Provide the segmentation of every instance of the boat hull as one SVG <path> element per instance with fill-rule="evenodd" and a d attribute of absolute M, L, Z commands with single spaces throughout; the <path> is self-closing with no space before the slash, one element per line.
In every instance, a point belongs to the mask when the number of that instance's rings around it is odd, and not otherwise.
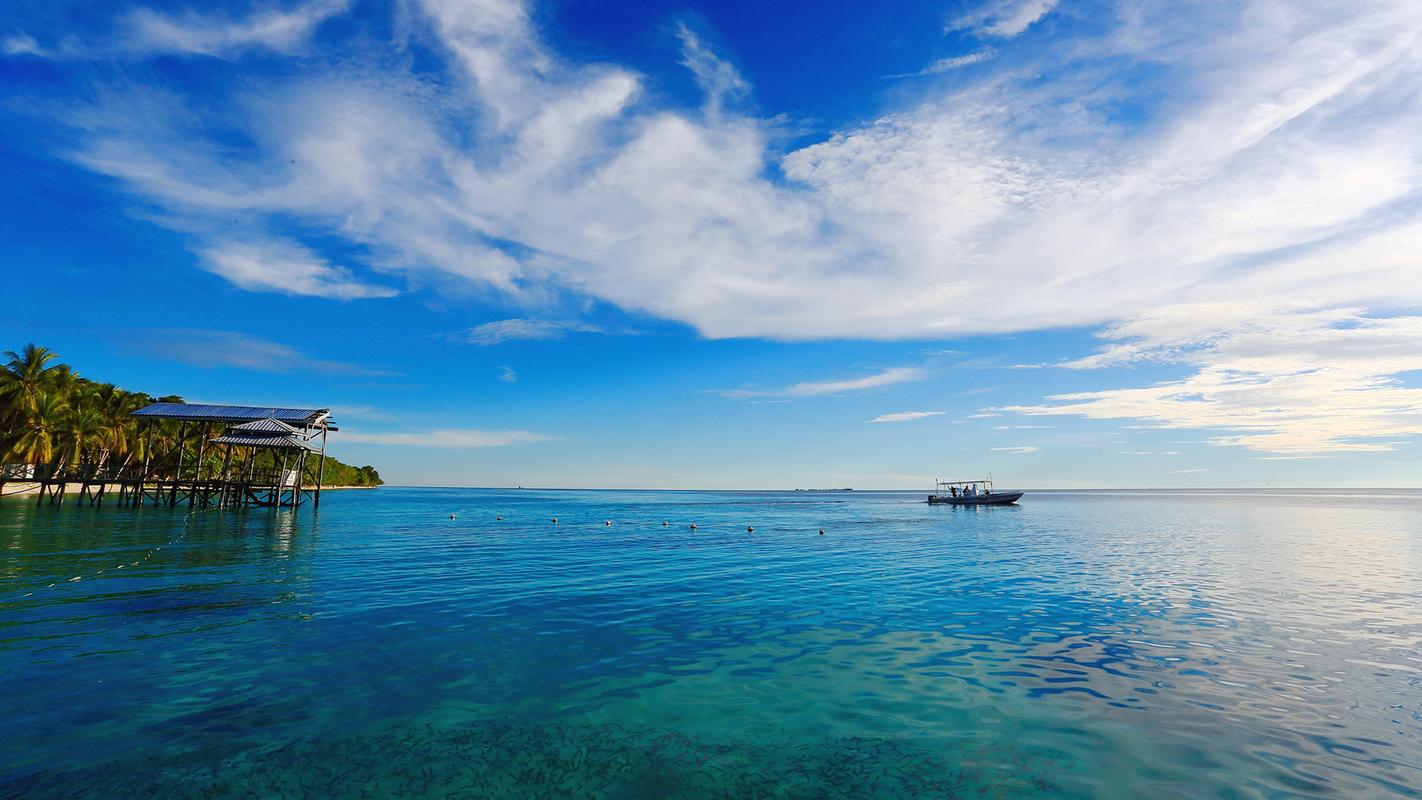
<path fill-rule="evenodd" d="M 992 505 L 1012 505 L 1023 496 L 1023 492 L 1003 492 L 973 497 L 961 497 L 930 495 L 927 502 L 931 504 L 960 505 L 969 506 Z"/>

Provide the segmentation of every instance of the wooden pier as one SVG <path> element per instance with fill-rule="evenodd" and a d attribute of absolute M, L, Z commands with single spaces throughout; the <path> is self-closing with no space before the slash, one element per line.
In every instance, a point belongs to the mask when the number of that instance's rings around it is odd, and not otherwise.
<path fill-rule="evenodd" d="M 300 507 L 304 502 L 319 506 L 327 434 L 338 429 L 331 424 L 329 410 L 163 403 L 152 404 L 133 413 L 142 421 L 145 445 L 143 463 L 103 464 L 81 463 L 38 468 L 33 477 L 9 482 L 37 485 L 36 505 L 61 506 L 66 500 L 98 507 L 108 502 L 121 507 L 161 506 L 170 507 Z M 314 475 L 306 475 L 311 457 L 315 456 Z M 7 482 L 0 476 L 0 490 Z"/>

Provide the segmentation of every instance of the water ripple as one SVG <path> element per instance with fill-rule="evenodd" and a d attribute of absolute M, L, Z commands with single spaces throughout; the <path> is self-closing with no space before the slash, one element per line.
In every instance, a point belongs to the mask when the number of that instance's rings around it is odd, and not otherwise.
<path fill-rule="evenodd" d="M 927 508 L 916 494 L 556 492 L 388 489 L 328 495 L 319 514 L 62 508 L 0 502 L 0 678 L 7 688 L 0 796 L 426 796 L 582 796 L 1419 797 L 1422 768 L 1422 496 L 1417 493 L 1033 493 L 1018 509 Z"/>

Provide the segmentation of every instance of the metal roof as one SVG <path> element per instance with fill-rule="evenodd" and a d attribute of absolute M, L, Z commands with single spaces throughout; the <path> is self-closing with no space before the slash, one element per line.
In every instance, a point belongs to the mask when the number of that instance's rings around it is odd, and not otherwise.
<path fill-rule="evenodd" d="M 241 406 L 233 405 L 195 404 L 157 402 L 133 412 L 134 416 L 142 418 L 181 420 L 203 422 L 241 423 L 259 420 L 274 419 L 291 425 L 308 426 L 316 424 L 329 415 L 329 409 L 313 409 Z"/>
<path fill-rule="evenodd" d="M 240 432 L 251 433 L 258 432 L 280 434 L 300 434 L 300 429 L 274 418 L 269 418 L 236 425 L 230 428 L 228 432 Z"/>
<path fill-rule="evenodd" d="M 260 433 L 230 433 L 208 440 L 212 443 L 249 447 L 276 449 L 305 449 L 312 452 L 319 452 L 320 447 L 297 434 L 266 434 Z"/>

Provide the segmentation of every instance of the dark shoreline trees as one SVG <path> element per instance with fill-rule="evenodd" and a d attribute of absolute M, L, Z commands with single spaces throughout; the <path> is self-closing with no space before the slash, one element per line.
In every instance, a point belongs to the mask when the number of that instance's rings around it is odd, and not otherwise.
<path fill-rule="evenodd" d="M 65 465 L 89 464 L 99 468 L 143 462 L 149 442 L 131 413 L 155 401 L 184 402 L 177 396 L 154 397 L 144 392 L 131 392 L 110 384 L 87 380 L 57 360 L 57 353 L 31 343 L 19 352 L 4 351 L 5 363 L 0 368 L 0 465 L 25 465 L 53 469 Z M 372 466 L 354 467 L 327 456 L 325 462 L 324 485 L 376 486 L 384 482 Z M 151 429 L 154 453 L 183 453 L 185 458 L 197 459 L 202 435 L 190 436 L 181 452 L 174 447 L 179 430 L 161 422 Z M 315 483 L 315 461 L 308 467 L 309 483 Z"/>

